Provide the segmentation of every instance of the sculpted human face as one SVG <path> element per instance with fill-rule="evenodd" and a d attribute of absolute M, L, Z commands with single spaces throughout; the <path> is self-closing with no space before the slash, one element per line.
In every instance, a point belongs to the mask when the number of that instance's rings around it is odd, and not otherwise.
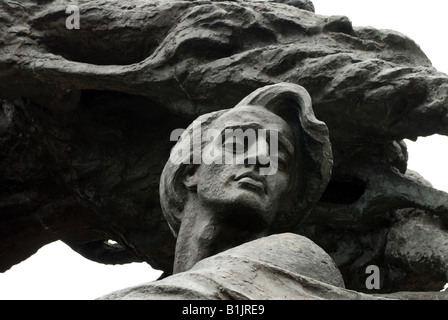
<path fill-rule="evenodd" d="M 284 120 L 264 108 L 252 107 L 239 107 L 231 110 L 223 115 L 214 122 L 213 127 L 223 133 L 220 139 L 214 139 L 203 148 L 209 157 L 207 164 L 203 163 L 198 167 L 194 174 L 185 180 L 185 184 L 195 184 L 199 201 L 210 209 L 211 214 L 216 214 L 216 218 L 229 221 L 233 223 L 242 223 L 264 228 L 270 226 L 285 198 L 289 190 L 294 150 L 293 135 L 290 127 Z M 239 129 L 245 131 L 252 128 L 256 134 L 256 141 L 239 141 L 235 138 L 227 139 L 225 135 L 226 129 L 234 130 Z M 269 149 L 272 145 L 270 140 L 273 135 L 278 140 L 278 157 L 275 162 L 274 174 L 264 175 L 262 168 L 272 167 L 273 162 L 266 162 L 271 151 L 277 151 Z M 235 160 L 230 163 L 226 161 L 229 157 Z M 237 152 L 238 143 L 243 152 Z M 275 135 L 270 134 L 275 131 Z M 266 134 L 257 134 L 262 132 Z"/>

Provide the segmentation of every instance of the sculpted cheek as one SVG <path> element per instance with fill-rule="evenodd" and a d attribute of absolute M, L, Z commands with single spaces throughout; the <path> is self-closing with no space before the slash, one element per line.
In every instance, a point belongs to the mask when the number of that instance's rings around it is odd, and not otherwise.
<path fill-rule="evenodd" d="M 271 184 L 271 191 L 272 193 L 278 195 L 276 196 L 281 196 L 287 192 L 289 184 L 289 176 L 286 174 L 280 173 L 276 175 L 275 174 L 275 179 L 271 179 L 273 180 Z"/>

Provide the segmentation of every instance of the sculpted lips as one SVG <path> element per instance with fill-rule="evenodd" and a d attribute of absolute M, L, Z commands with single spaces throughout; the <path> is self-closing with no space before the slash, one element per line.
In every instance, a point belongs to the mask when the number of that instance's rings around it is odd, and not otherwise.
<path fill-rule="evenodd" d="M 235 182 L 236 181 L 240 182 L 243 185 L 256 190 L 257 191 L 261 191 L 266 194 L 266 181 L 265 177 L 252 172 L 247 172 L 242 174 L 235 178 Z"/>

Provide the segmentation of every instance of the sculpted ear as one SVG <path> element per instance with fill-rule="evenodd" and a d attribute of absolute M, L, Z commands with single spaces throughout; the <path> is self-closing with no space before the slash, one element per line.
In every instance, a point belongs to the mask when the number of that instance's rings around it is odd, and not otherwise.
<path fill-rule="evenodd" d="M 188 190 L 192 191 L 196 191 L 197 190 L 198 178 L 197 170 L 199 166 L 193 165 L 195 166 L 188 166 L 185 170 L 184 176 L 183 183 L 187 189 Z"/>

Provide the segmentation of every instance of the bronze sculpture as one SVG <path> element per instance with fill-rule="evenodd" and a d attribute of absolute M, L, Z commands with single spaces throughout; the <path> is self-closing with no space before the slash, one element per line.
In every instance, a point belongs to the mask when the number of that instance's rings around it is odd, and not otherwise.
<path fill-rule="evenodd" d="M 189 126 L 175 146 L 161 176 L 160 194 L 164 214 L 174 234 L 177 238 L 174 263 L 174 275 L 162 280 L 109 294 L 104 299 L 226 299 L 264 299 L 337 298 L 368 299 L 373 297 L 344 290 L 343 278 L 331 258 L 313 242 L 301 236 L 291 233 L 306 217 L 325 189 L 331 174 L 332 159 L 331 146 L 326 125 L 315 118 L 309 94 L 303 87 L 288 83 L 280 83 L 258 89 L 240 102 L 236 107 L 201 116 Z M 272 136 L 269 142 L 264 135 L 258 134 L 252 144 L 242 136 L 202 142 L 203 130 L 195 131 L 198 127 L 204 129 L 215 128 L 220 136 L 228 129 L 246 129 L 273 130 L 278 133 L 278 155 L 272 153 Z M 208 149 L 214 157 L 215 162 L 204 163 L 192 161 L 201 158 L 197 153 Z M 263 175 L 261 168 L 269 166 L 276 163 L 274 172 Z M 222 158 L 235 160 L 242 156 L 241 162 L 233 161 L 222 162 Z M 195 154 L 193 146 L 199 142 L 201 147 Z M 244 144 L 238 153 L 234 143 Z M 180 151 L 184 151 L 181 160 L 177 157 Z M 258 274 L 254 279 L 249 270 Z M 266 157 L 270 160 L 263 163 L 262 157 Z M 226 279 L 230 271 L 232 280 Z M 312 289 L 316 286 L 321 286 L 321 290 Z M 230 152 L 234 157 L 224 157 Z M 267 280 L 275 274 L 274 280 Z"/>
<path fill-rule="evenodd" d="M 385 292 L 409 290 L 432 291 L 440 289 L 446 281 L 447 258 L 446 229 L 447 196 L 408 171 L 406 147 L 402 140 L 438 133 L 446 135 L 447 76 L 436 70 L 415 42 L 397 32 L 352 26 L 347 17 L 314 14 L 309 1 L 133 1 L 130 5 L 117 1 L 78 1 L 82 24 L 79 30 L 67 29 L 64 1 L 47 1 L 0 2 L 4 23 L 0 25 L 1 40 L 0 53 L 1 139 L 0 160 L 2 239 L 0 268 L 2 272 L 31 255 L 44 244 L 60 239 L 87 258 L 102 263 L 123 263 L 142 261 L 170 275 L 173 270 L 175 241 L 162 213 L 159 201 L 159 177 L 170 153 L 169 134 L 175 128 L 184 127 L 199 115 L 234 106 L 245 96 L 263 86 L 283 82 L 301 84 L 311 93 L 315 113 L 329 127 L 334 163 L 332 177 L 324 194 L 303 226 L 294 232 L 310 238 L 334 258 L 349 288 L 364 291 L 365 270 L 368 265 L 377 263 L 383 276 L 381 289 Z"/>
<path fill-rule="evenodd" d="M 177 239 L 174 273 L 189 269 L 196 261 L 234 246 L 275 232 L 295 230 L 298 223 L 302 221 L 323 192 L 330 178 L 332 161 L 331 148 L 325 124 L 315 118 L 311 104 L 311 99 L 305 89 L 297 85 L 282 83 L 259 89 L 241 101 L 235 108 L 216 112 L 199 117 L 187 130 L 173 149 L 172 156 L 185 149 L 185 144 L 192 147 L 201 134 L 194 136 L 195 126 L 202 126 L 202 129 L 214 128 L 223 133 L 229 128 L 244 129 L 278 130 L 279 145 L 278 168 L 273 175 L 263 175 L 260 168 L 271 164 L 260 164 L 259 157 L 265 156 L 262 148 L 241 152 L 242 164 L 191 164 L 177 164 L 170 158 L 161 176 L 161 203 L 164 214 Z M 219 154 L 220 147 L 226 152 L 234 152 L 226 147 L 227 140 L 221 145 L 213 141 L 208 143 L 202 142 L 201 147 L 202 151 L 210 145 L 215 149 L 215 157 L 227 156 Z M 266 138 L 259 135 L 253 147 L 259 146 L 261 139 L 266 144 Z M 191 158 L 197 156 L 192 151 L 185 156 Z M 254 164 L 249 164 L 251 156 L 255 158 Z M 182 261 L 190 258 L 189 262 Z"/>

